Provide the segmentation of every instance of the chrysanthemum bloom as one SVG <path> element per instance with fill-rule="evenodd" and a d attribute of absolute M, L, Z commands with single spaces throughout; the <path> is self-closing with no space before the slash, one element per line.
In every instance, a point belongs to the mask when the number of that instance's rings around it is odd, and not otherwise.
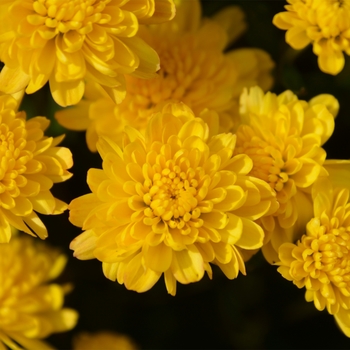
<path fill-rule="evenodd" d="M 40 89 L 48 80 L 53 98 L 61 106 L 74 105 L 80 101 L 84 93 L 85 79 L 89 79 L 101 85 L 118 104 L 125 97 L 125 83 L 124 74 L 131 74 L 143 78 L 151 78 L 159 68 L 159 56 L 148 44 L 136 36 L 139 28 L 139 24 L 157 23 L 171 19 L 175 13 L 173 0 L 62 0 L 0 0 L 0 60 L 6 64 L 0 80 L 1 90 L 12 94 L 17 89 L 21 89 L 27 85 L 26 92 L 30 94 Z M 11 83 L 7 77 L 15 77 L 21 84 Z"/>
<path fill-rule="evenodd" d="M 242 11 L 236 6 L 226 8 L 211 19 L 202 19 L 200 4 L 197 0 L 179 2 L 176 17 L 170 22 L 159 25 L 140 28 L 140 36 L 159 53 L 161 64 L 161 68 L 156 78 L 147 80 L 132 76 L 127 76 L 127 92 L 125 100 L 117 107 L 108 98 L 107 94 L 95 87 L 85 95 L 85 99 L 75 109 L 59 111 L 56 115 L 59 122 L 68 129 L 79 130 L 87 130 L 87 143 L 91 151 L 96 151 L 97 135 L 120 137 L 124 125 L 129 125 L 144 132 L 149 118 L 159 103 L 170 100 L 184 102 L 197 114 L 206 108 L 218 111 L 220 119 L 220 132 L 229 132 L 238 114 L 238 98 L 244 86 L 261 85 L 264 90 L 270 88 L 272 84 L 271 70 L 274 65 L 268 54 L 260 49 L 241 49 L 224 52 L 228 45 L 242 33 L 246 27 Z"/>
<path fill-rule="evenodd" d="M 141 292 L 149 290 L 164 273 L 166 288 L 170 294 L 176 295 L 176 281 L 185 284 L 200 281 L 206 270 L 210 278 L 212 274 L 210 263 L 218 265 L 229 279 L 235 278 L 239 272 L 245 273 L 245 266 L 238 248 L 253 249 L 259 248 L 263 244 L 264 231 L 253 221 L 278 209 L 273 190 L 262 180 L 247 176 L 252 167 L 252 160 L 245 154 L 232 157 L 237 137 L 229 133 L 209 137 L 209 128 L 203 119 L 214 119 L 213 114 L 206 110 L 197 119 L 188 107 L 182 104 L 168 104 L 150 119 L 144 136 L 131 127 L 125 128 L 125 136 L 122 148 L 110 139 L 100 139 L 98 149 L 103 161 L 103 170 L 90 169 L 86 178 L 92 193 L 73 200 L 70 205 L 70 222 L 86 230 L 70 243 L 75 256 L 81 260 L 96 258 L 103 262 L 103 270 L 106 277 L 125 285 L 129 289 Z M 215 135 L 217 128 L 213 123 L 210 130 Z"/>
<path fill-rule="evenodd" d="M 241 115 L 242 123 L 237 130 L 237 141 L 235 154 L 247 154 L 253 161 L 253 167 L 249 174 L 266 181 L 275 192 L 280 206 L 277 212 L 271 216 L 260 219 L 267 233 L 263 250 L 264 255 L 270 262 L 276 261 L 278 248 L 283 241 L 290 240 L 288 229 L 296 224 L 304 226 L 311 216 L 311 199 L 308 193 L 310 186 L 317 180 L 326 157 L 326 153 L 322 146 L 332 134 L 334 129 L 334 117 L 338 111 L 338 102 L 333 96 L 324 94 L 316 97 L 308 102 L 300 100 L 290 91 L 286 91 L 278 96 L 270 92 L 264 95 L 263 91 L 257 86 L 249 90 L 245 90 L 241 97 Z"/>
<path fill-rule="evenodd" d="M 293 282 L 298 288 L 306 288 L 305 299 L 309 302 L 313 301 L 315 306 L 319 310 L 325 309 L 334 316 L 338 324 L 346 336 L 350 337 L 350 215 L 349 188 L 334 188 L 327 178 L 318 180 L 313 189 L 313 204 L 314 216 L 306 226 L 306 232 L 296 244 L 284 243 L 279 249 L 280 266 L 278 270 L 284 278 Z"/>
<path fill-rule="evenodd" d="M 138 348 L 130 338 L 124 335 L 112 332 L 106 331 L 102 331 L 94 334 L 92 333 L 81 333 L 74 339 L 73 350 L 99 350 L 103 349 L 114 350 L 137 350 Z"/>
<path fill-rule="evenodd" d="M 10 243 L 0 244 L 0 349 L 11 349 L 46 350 L 52 348 L 40 339 L 47 337 L 53 333 L 68 331 L 76 325 L 78 315 L 75 310 L 63 308 L 64 296 L 71 287 L 52 283 L 53 279 L 60 275 L 67 261 L 66 257 L 43 243 L 24 236 L 14 236 Z"/>
<path fill-rule="evenodd" d="M 350 0 L 287 0 L 289 4 L 285 6 L 287 12 L 282 12 L 274 16 L 273 22 L 278 28 L 286 30 L 286 42 L 297 50 L 302 49 L 312 42 L 313 47 L 313 51 L 318 57 L 318 65 L 323 72 L 336 75 L 343 69 L 345 60 L 343 52 L 350 54 Z"/>
<path fill-rule="evenodd" d="M 17 102 L 12 96 L 4 95 L 0 97 L 0 243 L 9 242 L 11 235 L 11 225 L 20 230 L 32 235 L 36 235 L 43 239 L 47 237 L 47 231 L 44 225 L 36 213 L 47 214 L 61 214 L 68 206 L 61 201 L 53 197 L 50 190 L 54 183 L 62 182 L 70 178 L 72 174 L 67 171 L 72 165 L 72 154 L 67 148 L 57 146 L 64 136 L 54 138 L 44 136 L 44 131 L 49 125 L 49 120 L 43 117 L 36 117 L 26 121 L 26 112 L 17 112 Z"/>

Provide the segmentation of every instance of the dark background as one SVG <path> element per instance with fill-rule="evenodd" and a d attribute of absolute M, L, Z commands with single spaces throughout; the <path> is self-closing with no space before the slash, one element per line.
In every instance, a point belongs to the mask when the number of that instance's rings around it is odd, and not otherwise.
<path fill-rule="evenodd" d="M 138 294 L 104 278 L 100 261 L 80 261 L 72 257 L 72 253 L 68 248 L 69 242 L 82 231 L 69 223 L 67 213 L 59 216 L 42 218 L 49 230 L 47 242 L 64 250 L 70 257 L 67 267 L 59 281 L 74 283 L 75 289 L 66 297 L 66 305 L 76 309 L 80 314 L 79 322 L 73 331 L 52 336 L 47 340 L 60 349 L 70 349 L 73 336 L 82 331 L 111 330 L 129 335 L 142 349 L 302 349 L 350 349 L 350 340 L 339 331 L 333 318 L 326 311 L 318 312 L 313 304 L 304 301 L 304 292 L 280 276 L 275 266 L 268 265 L 258 253 L 247 265 L 247 276 L 240 275 L 233 281 L 228 280 L 219 269 L 215 267 L 212 282 L 206 276 L 200 282 L 186 286 L 178 284 L 176 297 L 168 295 L 165 288 L 163 278 L 149 292 Z M 202 1 L 204 14 L 209 16 L 220 8 L 233 4 L 241 6 L 245 12 L 249 26 L 247 32 L 231 47 L 259 47 L 269 52 L 276 63 L 274 72 L 275 84 L 272 90 L 278 94 L 289 88 L 302 99 L 308 100 L 319 93 L 331 93 L 339 99 L 341 109 L 336 121 L 336 131 L 325 146 L 329 158 L 350 159 L 350 149 L 348 135 L 350 123 L 350 63 L 348 59 L 343 71 L 335 77 L 322 73 L 317 66 L 317 58 L 310 47 L 298 52 L 291 49 L 284 41 L 285 32 L 271 25 L 274 14 L 282 11 L 286 1 L 223 1 Z M 59 198 L 69 202 L 76 197 L 89 192 L 85 181 L 87 170 L 92 167 L 101 168 L 101 158 L 96 154 L 91 154 L 86 147 L 84 134 L 64 130 L 53 120 L 49 131 L 50 135 L 67 134 L 63 145 L 70 148 L 74 157 L 73 178 L 65 183 L 55 185 L 53 192 Z M 29 115 L 47 115 L 51 118 L 56 107 L 46 88 L 26 98 L 22 107 L 29 111 Z"/>

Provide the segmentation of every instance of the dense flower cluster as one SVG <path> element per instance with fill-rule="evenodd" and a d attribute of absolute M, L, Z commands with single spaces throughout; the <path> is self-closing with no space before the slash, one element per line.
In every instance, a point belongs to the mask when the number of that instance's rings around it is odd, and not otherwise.
<path fill-rule="evenodd" d="M 320 178 L 313 188 L 313 201 L 314 217 L 307 223 L 306 232 L 296 244 L 290 243 L 284 243 L 279 250 L 280 261 L 278 271 L 287 279 L 291 281 L 299 288 L 306 288 L 305 298 L 309 302 L 313 301 L 315 306 L 319 310 L 325 309 L 334 316 L 339 326 L 346 335 L 350 338 L 350 215 L 349 188 L 334 188 L 328 179 Z"/>
<path fill-rule="evenodd" d="M 73 175 L 67 171 L 72 165 L 72 155 L 68 148 L 56 146 L 62 141 L 63 137 L 52 138 L 44 136 L 44 131 L 49 125 L 50 121 L 43 117 L 37 117 L 26 120 L 26 112 L 17 112 L 17 100 L 11 96 L 3 94 L 0 98 L 0 221 L 0 243 L 7 242 L 11 239 L 11 225 L 20 230 L 32 235 L 36 235 L 43 239 L 47 237 L 47 231 L 44 225 L 36 213 L 47 214 L 60 214 L 67 208 L 66 204 L 53 196 L 50 191 L 54 183 L 65 181 Z"/>
<path fill-rule="evenodd" d="M 333 134 L 340 103 L 332 94 L 319 94 L 324 86 L 336 95 L 349 80 L 345 69 L 337 78 L 321 74 L 324 79 L 315 90 L 309 81 L 319 82 L 309 69 L 304 79 L 299 59 L 287 45 L 281 45 L 284 52 L 278 61 L 279 47 L 272 39 L 283 34 L 272 25 L 268 44 L 259 41 L 267 32 L 238 39 L 247 28 L 245 14 L 236 4 L 224 7 L 218 1 L 210 3 L 198 0 L 0 0 L 0 350 L 49 350 L 56 336 L 44 341 L 52 334 L 71 330 L 77 324 L 78 312 L 63 306 L 65 295 L 73 289 L 71 285 L 54 282 L 67 263 L 67 256 L 34 238 L 45 239 L 52 224 L 40 214 L 53 215 L 69 210 L 69 222 L 82 229 L 75 235 L 60 224 L 50 237 L 59 245 L 74 251 L 73 256 L 80 260 L 93 260 L 102 267 L 104 283 L 118 288 L 115 298 L 105 298 L 109 307 L 120 307 L 118 294 L 131 290 L 141 293 L 148 291 L 163 277 L 168 294 L 176 296 L 178 285 L 198 282 L 207 277 L 198 287 L 209 286 L 214 273 L 232 280 L 247 273 L 246 263 L 259 250 L 270 264 L 275 264 L 283 277 L 306 291 L 305 298 L 319 310 L 327 309 L 346 336 L 350 338 L 350 160 L 327 159 L 325 144 Z M 344 68 L 345 54 L 350 54 L 350 0 L 287 0 L 286 11 L 274 15 L 273 24 L 286 31 L 286 42 L 299 51 L 311 43 L 321 71 L 335 75 Z M 68 271 L 75 277 L 76 290 L 85 321 L 91 320 L 105 331 L 79 325 L 93 333 L 72 334 L 71 347 L 76 350 L 110 349 L 135 350 L 139 346 L 126 336 L 115 333 L 98 320 L 104 295 L 90 305 L 82 305 L 93 295 L 79 267 L 88 263 L 74 260 L 76 267 Z M 70 179 L 73 162 L 69 148 L 59 146 L 63 140 L 62 127 L 85 132 L 88 149 L 100 155 L 86 156 L 87 149 L 74 132 L 64 141 L 76 150 L 76 188 L 61 192 L 68 204 L 56 198 L 53 185 Z M 87 167 L 88 194 L 85 181 L 79 178 L 81 164 Z M 271 49 L 276 64 L 264 49 L 241 46 L 246 44 Z M 278 94 L 269 92 L 276 78 L 276 89 L 291 89 Z M 123 323 L 125 316 L 121 307 L 119 311 Z"/>
<path fill-rule="evenodd" d="M 47 350 L 53 348 L 41 340 L 53 333 L 62 332 L 72 329 L 76 324 L 78 315 L 73 309 L 63 308 L 64 296 L 70 289 L 69 285 L 61 285 L 51 282 L 62 272 L 67 260 L 66 256 L 40 242 L 35 241 L 28 237 L 18 235 L 12 238 L 11 243 L 0 244 L 0 348 L 16 350 L 22 348 L 31 350 Z"/>
<path fill-rule="evenodd" d="M 345 61 L 343 52 L 350 54 L 350 0 L 287 0 L 289 4 L 285 6 L 287 12 L 281 12 L 274 17 L 273 22 L 278 28 L 286 30 L 286 40 L 293 48 L 298 50 L 303 48 L 312 43 L 313 47 L 313 51 L 318 57 L 318 65 L 323 72 L 336 75 L 343 69 Z"/>
<path fill-rule="evenodd" d="M 153 49 L 137 36 L 139 24 L 157 23 L 171 19 L 175 13 L 173 0 L 128 0 L 124 1 L 114 0 L 79 0 L 69 1 L 55 0 L 51 1 L 41 0 L 0 0 L 0 59 L 6 65 L 1 82 L 9 82 L 0 89 L 10 94 L 24 88 L 27 84 L 26 92 L 30 94 L 40 89 L 49 81 L 52 95 L 56 102 L 62 106 L 73 105 L 79 102 L 84 93 L 85 79 L 89 79 L 101 85 L 117 103 L 125 97 L 125 83 L 124 74 L 131 74 L 144 78 L 152 77 L 159 68 L 159 57 Z M 16 83 L 5 79 L 6 75 L 17 78 Z"/>
<path fill-rule="evenodd" d="M 163 273 L 168 293 L 176 295 L 176 281 L 184 284 L 199 281 L 206 271 L 211 278 L 212 272 L 209 262 L 218 265 L 229 278 L 236 278 L 239 271 L 245 274 L 245 266 L 238 248 L 253 249 L 262 247 L 264 232 L 253 220 L 275 212 L 277 205 L 272 189 L 262 180 L 247 176 L 253 165 L 251 159 L 245 154 L 233 156 L 236 138 L 233 134 L 219 134 L 209 137 L 209 126 L 202 120 L 212 117 L 209 111 L 202 112 L 201 118 L 196 118 L 191 110 L 183 104 L 168 104 L 150 119 L 144 136 L 135 129 L 127 128 L 122 149 L 110 139 L 99 140 L 98 148 L 103 161 L 103 170 L 89 169 L 87 181 L 92 193 L 73 200 L 70 206 L 70 221 L 86 230 L 72 242 L 71 247 L 74 251 L 74 255 L 80 259 L 96 258 L 103 262 L 103 269 L 106 277 L 124 284 L 127 288 L 141 292 L 147 291 L 155 284 Z"/>
<path fill-rule="evenodd" d="M 238 100 L 243 87 L 257 85 L 266 90 L 272 86 L 271 70 L 274 64 L 267 53 L 260 49 L 238 49 L 225 52 L 225 50 L 245 29 L 244 15 L 238 7 L 234 6 L 226 8 L 211 18 L 202 19 L 199 0 L 180 1 L 175 19 L 160 25 L 140 28 L 139 36 L 159 53 L 162 67 L 154 79 L 141 79 L 135 76 L 126 76 L 127 94 L 123 102 L 117 106 L 99 86 L 90 84 L 82 101 L 75 108 L 59 111 L 55 116 L 61 124 L 69 129 L 78 130 L 87 130 L 86 138 L 89 149 L 95 152 L 98 135 L 108 136 L 121 141 L 122 133 L 125 125 L 129 125 L 143 132 L 151 115 L 157 110 L 159 103 L 170 100 L 184 102 L 198 115 L 204 108 L 213 109 L 218 112 L 220 119 L 220 132 L 229 132 L 237 122 L 238 114 Z M 228 26 L 228 22 L 235 25 Z"/>

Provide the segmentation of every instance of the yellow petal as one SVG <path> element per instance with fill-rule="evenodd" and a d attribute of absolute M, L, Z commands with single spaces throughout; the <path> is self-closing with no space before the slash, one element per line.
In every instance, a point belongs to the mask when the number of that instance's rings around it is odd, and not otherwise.
<path fill-rule="evenodd" d="M 38 235 L 41 239 L 43 239 L 47 238 L 48 234 L 47 230 L 45 226 L 38 216 L 33 212 L 27 216 L 23 218 L 23 221 L 28 225 L 30 229 L 32 229 L 34 233 Z"/>
<path fill-rule="evenodd" d="M 92 230 L 87 230 L 75 238 L 70 244 L 69 248 L 74 251 L 74 257 L 79 258 L 77 259 L 83 260 L 94 259 L 95 257 L 96 256 L 92 253 L 96 247 L 97 236 L 96 235 Z"/>
<path fill-rule="evenodd" d="M 55 117 L 59 123 L 63 126 L 68 129 L 80 131 L 87 129 L 91 123 L 91 121 L 89 118 L 89 113 L 90 102 L 82 100 L 75 108 L 69 108 L 60 110 L 55 113 Z"/>
<path fill-rule="evenodd" d="M 125 286 L 129 289 L 134 290 L 140 293 L 145 292 L 152 288 L 159 279 L 161 275 L 161 272 L 156 272 L 150 269 L 145 268 L 142 264 L 141 259 L 142 261 L 142 254 L 140 253 L 135 256 L 128 264 L 124 272 L 124 282 Z"/>
<path fill-rule="evenodd" d="M 241 248 L 248 249 L 256 249 L 261 247 L 263 243 L 264 236 L 264 232 L 263 230 L 259 225 L 252 221 L 244 218 L 241 218 L 243 225 L 243 230 L 240 239 L 234 244 Z"/>
<path fill-rule="evenodd" d="M 175 7 L 173 0 L 156 0 L 158 1 L 154 1 L 155 7 L 153 14 L 149 17 L 149 16 L 142 18 L 139 19 L 139 23 L 142 24 L 157 24 L 172 20 L 174 18 L 176 10 Z"/>
<path fill-rule="evenodd" d="M 345 64 L 345 60 L 344 55 L 342 51 L 333 51 L 329 52 L 321 53 L 318 57 L 318 64 L 321 70 L 322 71 L 329 74 L 336 75 L 343 69 Z"/>
<path fill-rule="evenodd" d="M 230 213 L 228 213 L 229 222 L 228 223 L 226 227 L 222 230 L 218 231 L 221 236 L 222 241 L 231 245 L 236 243 L 241 237 L 243 232 L 243 223 L 240 217 L 237 216 Z"/>
<path fill-rule="evenodd" d="M 189 245 L 187 250 L 173 252 L 173 260 L 171 266 L 171 270 L 176 280 L 183 284 L 187 284 L 201 280 L 204 274 L 204 263 L 201 255 L 197 249 L 194 245 Z"/>
<path fill-rule="evenodd" d="M 9 242 L 11 238 L 11 227 L 8 221 L 1 211 L 0 212 L 0 244 Z"/>
<path fill-rule="evenodd" d="M 88 214 L 95 208 L 96 208 L 99 203 L 99 202 L 96 195 L 92 193 L 81 196 L 75 199 L 69 204 L 69 208 L 70 212 L 69 221 L 74 225 L 80 227 L 82 227 L 86 219 Z"/>
<path fill-rule="evenodd" d="M 55 78 L 52 75 L 49 81 L 51 93 L 56 103 L 63 107 L 65 107 L 77 104 L 82 99 L 84 92 L 85 84 L 82 79 L 75 80 L 73 81 L 57 82 Z"/>
<path fill-rule="evenodd" d="M 168 270 L 164 272 L 164 277 L 166 288 L 167 290 L 170 295 L 175 296 L 176 294 L 176 280 L 171 271 L 169 270 Z"/>
<path fill-rule="evenodd" d="M 246 30 L 247 26 L 245 22 L 244 13 L 239 6 L 226 6 L 220 11 L 215 14 L 212 19 L 225 29 L 225 30 L 228 35 L 228 46 L 234 41 Z"/>
<path fill-rule="evenodd" d="M 337 323 L 340 328 L 345 335 L 350 338 L 350 311 L 342 308 L 340 308 L 339 312 L 336 314 L 334 316 Z"/>
<path fill-rule="evenodd" d="M 333 95 L 329 94 L 321 94 L 316 96 L 309 101 L 309 106 L 313 106 L 319 104 L 325 105 L 330 113 L 332 114 L 334 118 L 337 116 L 339 109 L 339 103 L 338 101 Z"/>
<path fill-rule="evenodd" d="M 5 65 L 1 71 L 0 74 L 0 91 L 1 91 L 7 94 L 11 94 L 19 92 L 25 89 L 25 88 L 28 84 L 30 80 L 30 77 L 19 69 L 17 68 L 9 68 Z"/>
<path fill-rule="evenodd" d="M 295 27 L 291 27 L 286 33 L 286 42 L 292 46 L 292 48 L 296 49 L 297 50 L 302 49 L 306 46 L 311 42 L 311 40 L 307 35 L 305 29 L 306 28 Z"/>
<path fill-rule="evenodd" d="M 170 267 L 172 260 L 172 249 L 163 243 L 156 246 L 144 246 L 143 253 L 145 261 L 145 265 L 149 268 L 155 271 L 159 272 L 163 272 L 167 271 Z"/>

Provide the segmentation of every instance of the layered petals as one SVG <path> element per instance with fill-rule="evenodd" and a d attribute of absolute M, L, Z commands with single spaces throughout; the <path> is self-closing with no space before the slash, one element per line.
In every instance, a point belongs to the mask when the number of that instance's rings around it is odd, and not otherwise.
<path fill-rule="evenodd" d="M 218 111 L 221 132 L 228 132 L 237 124 L 238 114 L 238 98 L 245 86 L 259 85 L 265 90 L 271 87 L 273 82 L 271 73 L 274 63 L 265 51 L 258 49 L 242 49 L 225 52 L 226 47 L 243 32 L 246 26 L 242 10 L 236 6 L 226 7 L 212 18 L 201 18 L 200 2 L 196 0 L 178 2 L 176 17 L 172 21 L 155 26 L 140 27 L 139 35 L 143 40 L 156 50 L 160 57 L 161 65 L 159 72 L 154 78 L 145 80 L 144 72 L 151 67 L 156 58 L 140 39 L 136 38 L 131 42 L 129 37 L 122 40 L 140 56 L 139 69 L 126 77 L 127 94 L 124 101 L 117 106 L 113 105 L 107 90 L 103 91 L 91 83 L 86 85 L 85 99 L 73 110 L 78 114 L 75 118 L 69 110 L 60 111 L 55 115 L 60 124 L 70 129 L 76 130 L 77 124 L 81 125 L 81 130 L 87 130 L 86 136 L 89 150 L 96 152 L 97 135 L 112 137 L 121 143 L 123 127 L 129 125 L 143 132 L 151 115 L 157 111 L 159 104 L 169 101 L 182 101 L 198 115 L 205 109 Z M 83 105 L 89 108 L 87 112 L 81 113 Z M 84 128 L 81 115 L 85 119 Z M 91 95 L 91 90 L 95 90 L 95 94 Z M 100 112 L 103 107 L 104 114 Z"/>
<path fill-rule="evenodd" d="M 45 214 L 59 214 L 67 209 L 67 205 L 53 196 L 50 191 L 54 183 L 62 182 L 70 178 L 72 174 L 68 170 L 73 165 L 71 152 L 66 148 L 57 146 L 64 137 L 53 138 L 44 136 L 44 132 L 49 125 L 49 120 L 43 117 L 34 117 L 27 121 L 25 112 L 17 112 L 17 101 L 9 95 L 2 95 L 0 99 L 0 136 L 1 140 L 0 153 L 1 162 L 0 167 L 0 243 L 9 242 L 11 237 L 11 226 L 32 235 L 36 235 L 43 239 L 47 237 L 47 231 L 44 225 L 36 213 Z"/>
<path fill-rule="evenodd" d="M 252 167 L 250 157 L 240 155 L 233 156 L 236 140 L 235 135 L 229 134 L 212 135 L 207 124 L 183 104 L 168 103 L 150 119 L 144 136 L 135 129 L 125 127 L 125 135 L 121 147 L 111 139 L 103 138 L 98 142 L 98 148 L 103 160 L 103 170 L 90 169 L 87 180 L 92 193 L 73 200 L 70 205 L 70 221 L 86 230 L 71 243 L 71 248 L 79 259 L 96 258 L 103 262 L 103 270 L 106 277 L 125 285 L 129 289 L 141 292 L 150 290 L 163 274 L 168 293 L 176 295 L 176 282 L 186 284 L 201 281 L 206 271 L 210 278 L 212 273 L 210 263 L 217 264 L 229 278 L 236 278 L 239 272 L 245 273 L 245 266 L 239 248 L 253 250 L 262 247 L 265 231 L 253 221 L 269 215 L 278 210 L 278 204 L 271 188 L 262 180 L 247 176 Z"/>
<path fill-rule="evenodd" d="M 312 193 L 314 217 L 307 223 L 306 232 L 296 244 L 290 243 L 283 243 L 279 249 L 279 271 L 283 277 L 291 281 L 299 288 L 306 288 L 305 300 L 313 303 L 318 310 L 326 310 L 334 316 L 337 323 L 346 336 L 350 337 L 349 331 L 350 327 L 350 241 L 349 227 L 350 219 L 349 188 L 333 187 L 331 177 L 322 177 L 314 184 Z"/>
<path fill-rule="evenodd" d="M 0 60 L 5 63 L 5 73 L 0 75 L 1 90 L 6 93 L 13 93 L 25 87 L 28 94 L 34 93 L 49 82 L 53 98 L 61 106 L 76 105 L 84 95 L 85 77 L 108 89 L 116 89 L 110 96 L 119 104 L 125 96 L 125 87 L 120 84 L 124 74 L 132 73 L 143 78 L 154 77 L 159 67 L 159 57 L 152 48 L 137 36 L 140 23 L 146 24 L 159 23 L 172 19 L 175 14 L 175 6 L 172 0 L 154 0 L 146 1 L 130 0 L 121 2 L 117 0 L 100 0 L 92 3 L 84 0 L 71 2 L 54 1 L 49 3 L 28 0 L 22 1 L 13 0 L 5 3 L 2 7 L 0 18 L 5 24 L 1 26 L 0 39 Z M 11 74 L 18 83 L 7 81 Z"/>
<path fill-rule="evenodd" d="M 252 160 L 253 164 L 249 174 L 266 182 L 275 192 L 279 207 L 269 219 L 265 218 L 260 221 L 267 233 L 264 242 L 263 253 L 270 263 L 276 262 L 279 245 L 285 242 L 292 242 L 300 237 L 302 231 L 298 231 L 311 219 L 311 205 L 310 188 L 320 176 L 326 173 L 324 166 L 326 153 L 322 146 L 332 134 L 334 129 L 334 119 L 339 107 L 338 102 L 333 96 L 325 94 L 317 96 L 308 102 L 299 100 L 291 91 L 286 91 L 278 96 L 271 93 L 264 94 L 261 88 L 256 87 L 245 90 L 241 97 L 240 113 L 242 122 L 237 129 L 237 141 L 235 155 L 248 155 Z"/>
<path fill-rule="evenodd" d="M 302 49 L 311 43 L 313 46 L 313 51 L 318 57 L 318 63 L 319 67 L 323 72 L 334 75 L 338 74 L 343 69 L 345 62 L 344 53 L 349 54 L 350 37 L 349 39 L 350 21 L 349 7 L 350 3 L 348 0 L 341 1 L 321 0 L 287 0 L 289 4 L 285 6 L 287 11 L 276 14 L 272 22 L 280 29 L 287 30 L 286 35 L 286 42 L 293 48 L 297 50 Z"/>

